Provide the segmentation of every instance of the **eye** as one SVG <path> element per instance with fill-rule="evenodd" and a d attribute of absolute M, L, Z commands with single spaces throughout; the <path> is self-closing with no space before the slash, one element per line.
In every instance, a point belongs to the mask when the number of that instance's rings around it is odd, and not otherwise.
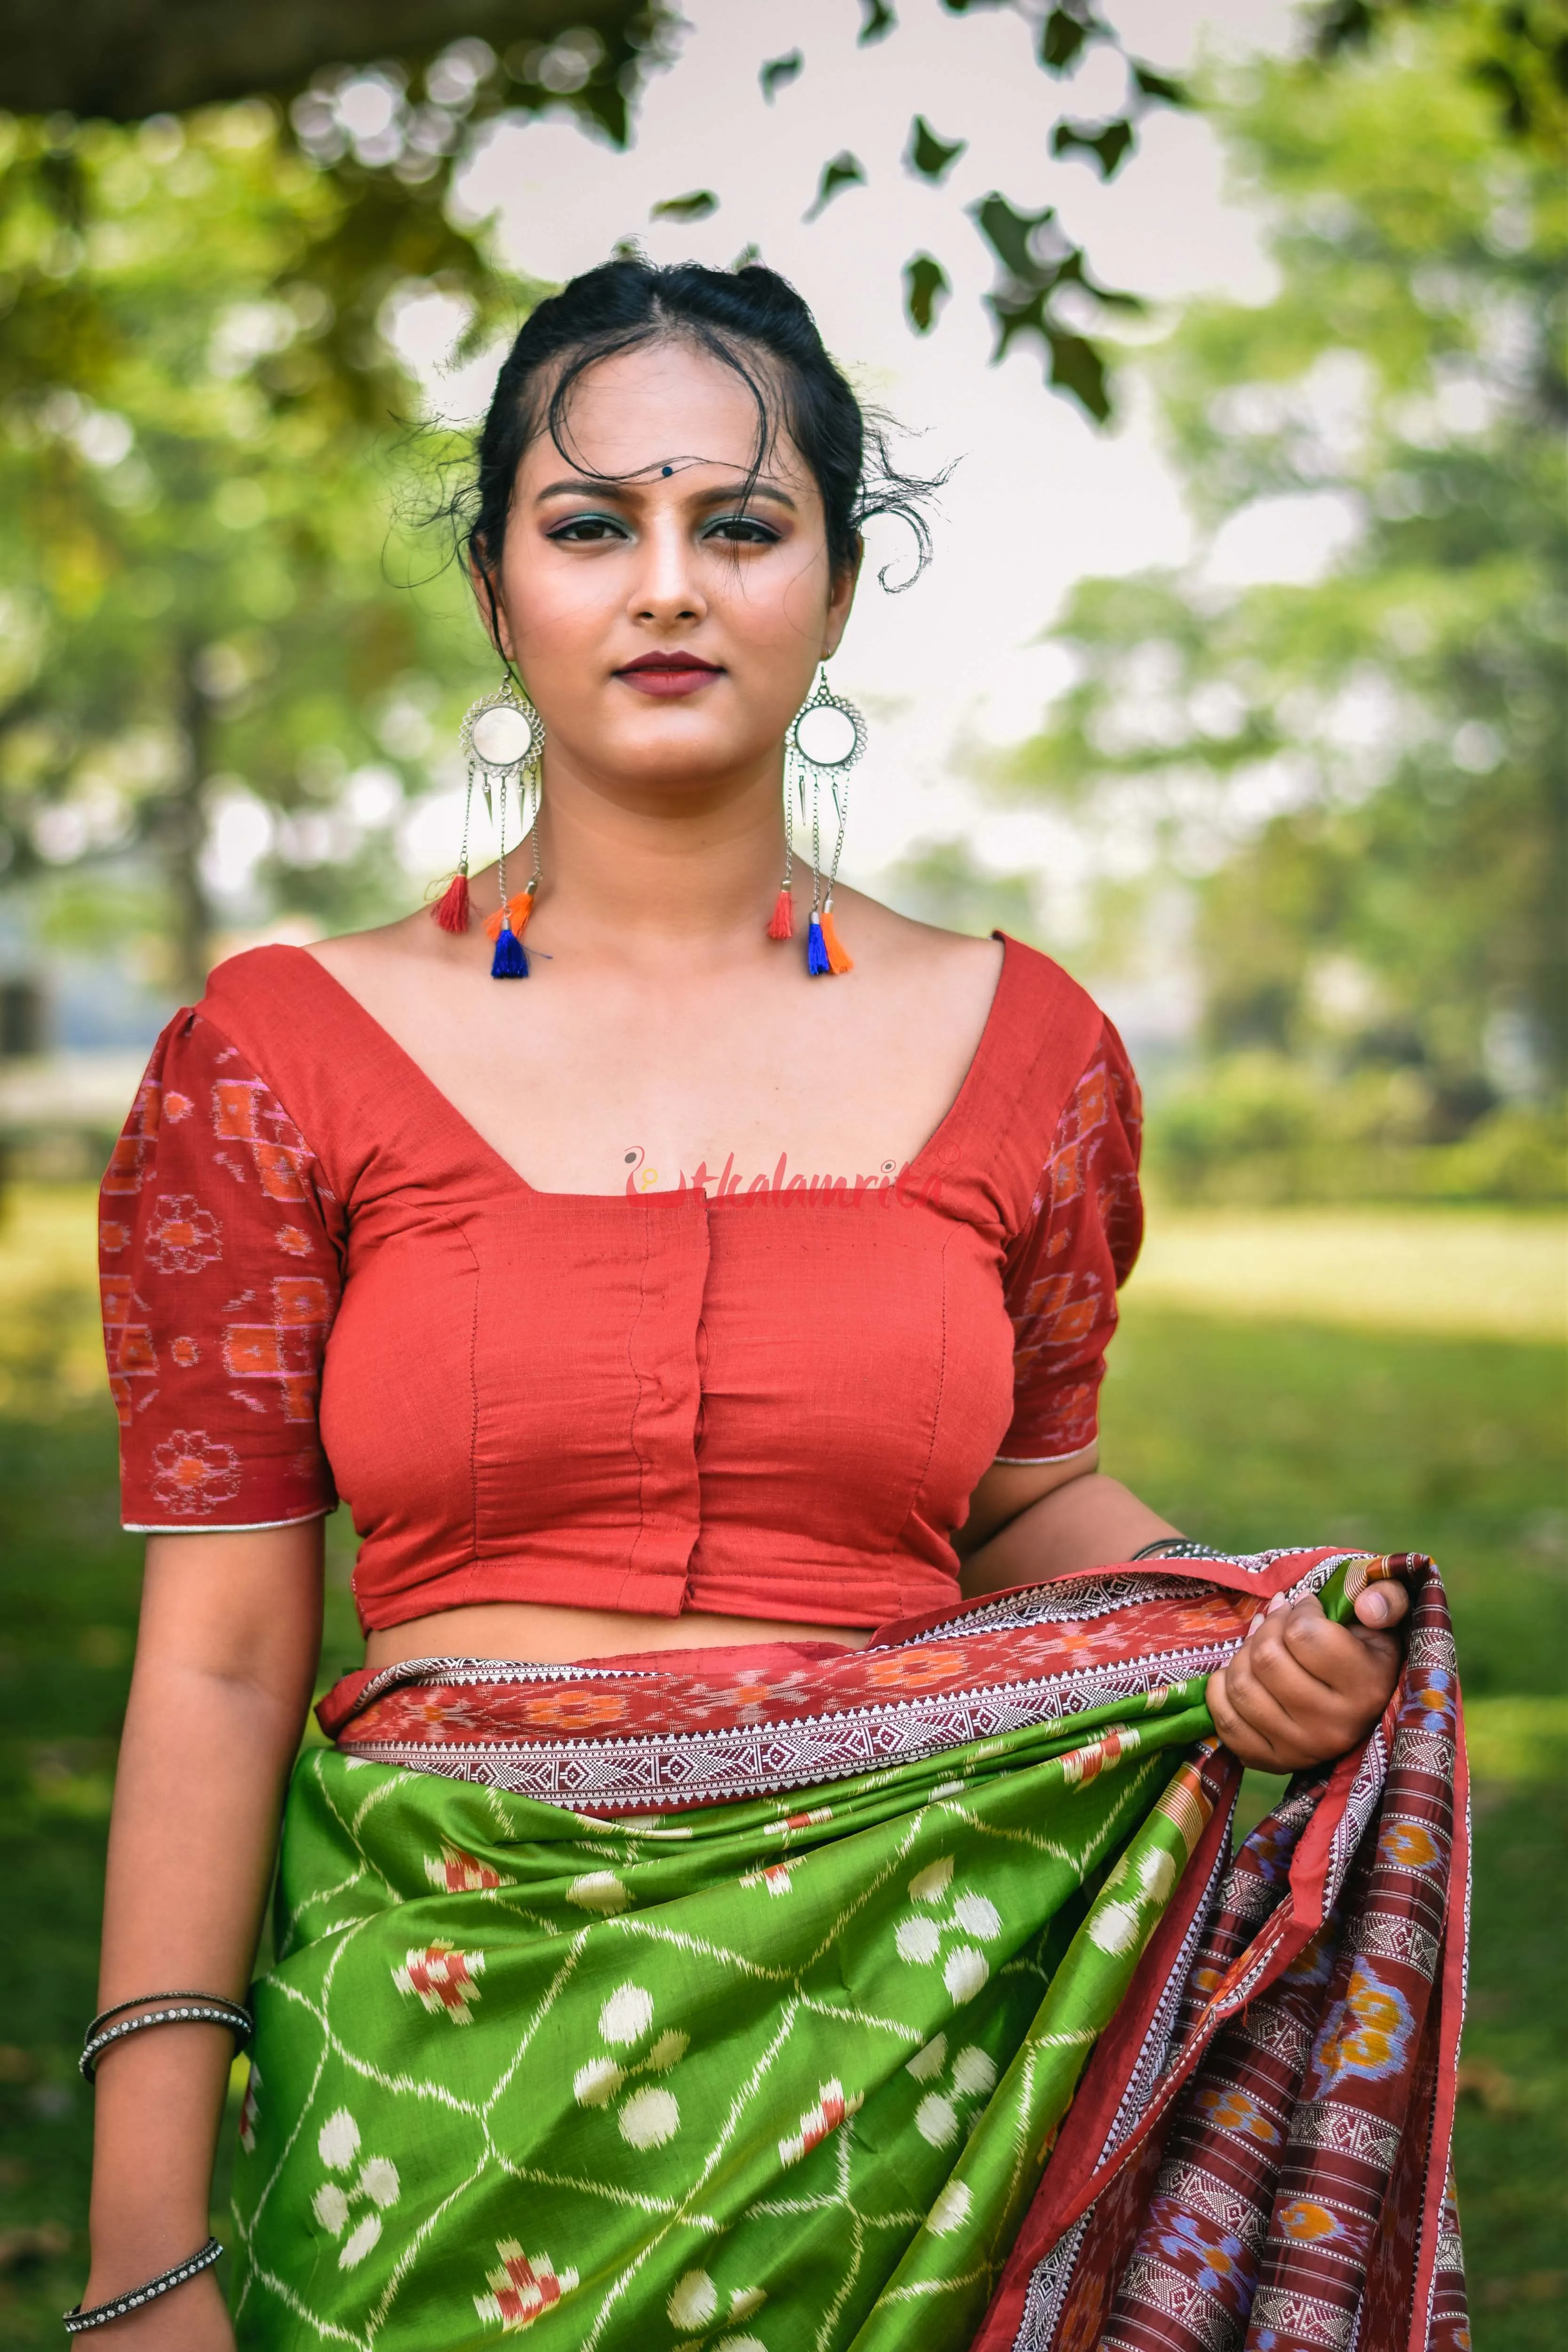
<path fill-rule="evenodd" d="M 757 546 L 778 544 L 780 533 L 750 515 L 737 514 L 716 518 L 706 526 L 702 534 L 703 540 L 721 540 L 730 544 Z"/>
<path fill-rule="evenodd" d="M 572 516 L 550 530 L 548 536 L 557 542 L 580 544 L 601 543 L 611 540 L 630 538 L 626 527 L 616 517 L 590 513 Z"/>

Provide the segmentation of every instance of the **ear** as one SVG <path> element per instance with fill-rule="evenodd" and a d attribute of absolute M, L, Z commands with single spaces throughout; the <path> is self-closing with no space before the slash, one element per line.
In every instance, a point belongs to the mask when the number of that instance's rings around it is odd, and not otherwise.
<path fill-rule="evenodd" d="M 833 574 L 825 618 L 823 660 L 831 658 L 841 641 L 850 615 L 864 558 L 864 541 L 858 533 L 853 561 Z"/>
<path fill-rule="evenodd" d="M 515 657 L 509 621 L 500 595 L 497 577 L 486 568 L 478 551 L 470 546 L 467 562 L 468 581 L 487 635 L 497 652 L 505 662 L 511 664 Z"/>

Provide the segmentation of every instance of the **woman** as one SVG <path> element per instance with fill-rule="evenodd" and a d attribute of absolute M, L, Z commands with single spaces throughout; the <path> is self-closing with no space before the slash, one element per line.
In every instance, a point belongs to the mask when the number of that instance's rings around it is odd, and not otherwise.
<path fill-rule="evenodd" d="M 986 1605 L 984 1598 L 1194 1545 L 1097 1466 L 1094 1391 L 1138 1232 L 1135 1088 L 1115 1033 L 1061 971 L 1024 948 L 928 929 L 832 885 L 843 779 L 795 721 L 848 621 L 867 513 L 912 510 L 797 297 L 770 271 L 658 270 L 623 259 L 542 304 L 516 340 L 482 436 L 468 562 L 495 646 L 531 704 L 470 714 L 468 746 L 484 780 L 536 809 L 527 887 L 464 867 L 436 912 L 318 946 L 237 957 L 165 1033 L 104 1187 L 105 1327 L 122 1423 L 125 1521 L 149 1532 L 143 1618 L 116 1793 L 104 1938 L 89 2318 L 201 2246 L 216 2131 L 319 1648 L 322 1512 L 353 1504 L 367 1662 L 323 1706 L 337 1747 L 306 1751 L 288 1807 L 276 1969 L 263 1984 L 239 2160 L 239 2340 L 458 2347 L 538 2324 L 552 2343 L 765 2345 L 977 2342 L 1087 2052 L 1176 1965 L 1154 1948 L 1175 1914 L 1220 1932 L 1186 1890 L 1215 1872 L 1237 1763 L 1300 1772 L 1364 1743 L 1394 1690 L 1405 1591 L 1384 1578 L 1324 1613 L 1322 1555 L 1235 1563 Z M 112 2319 L 123 2342 L 210 2352 L 234 2339 L 210 2267 Z M 786 732 L 795 837 L 811 832 L 811 893 L 778 884 Z M 142 2031 L 173 1988 L 212 2013 Z"/>

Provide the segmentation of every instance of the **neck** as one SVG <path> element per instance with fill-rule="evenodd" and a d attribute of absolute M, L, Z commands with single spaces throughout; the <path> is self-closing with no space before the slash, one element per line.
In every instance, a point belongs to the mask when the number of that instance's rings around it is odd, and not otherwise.
<path fill-rule="evenodd" d="M 739 941 L 761 940 L 783 871 L 782 753 L 774 751 L 748 772 L 686 793 L 667 787 L 616 793 L 574 772 L 563 759 L 546 755 L 541 833 L 542 881 L 537 922 L 550 933 L 611 954 L 658 953 L 663 947 L 727 949 Z M 474 877 L 475 904 L 486 913 L 500 900 L 496 866 Z M 518 891 L 531 870 L 531 844 L 508 853 L 508 887 Z"/>

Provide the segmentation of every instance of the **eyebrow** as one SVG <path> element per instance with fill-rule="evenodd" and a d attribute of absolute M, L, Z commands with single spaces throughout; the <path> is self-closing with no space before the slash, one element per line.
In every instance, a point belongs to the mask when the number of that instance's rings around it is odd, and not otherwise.
<path fill-rule="evenodd" d="M 562 479 L 542 488 L 536 496 L 535 504 L 561 496 L 580 496 L 625 500 L 632 492 L 619 483 L 585 478 Z M 700 503 L 716 504 L 741 498 L 750 500 L 769 500 L 793 512 L 796 510 L 795 502 L 787 493 L 759 481 L 749 486 L 743 481 L 699 493 Z"/>

